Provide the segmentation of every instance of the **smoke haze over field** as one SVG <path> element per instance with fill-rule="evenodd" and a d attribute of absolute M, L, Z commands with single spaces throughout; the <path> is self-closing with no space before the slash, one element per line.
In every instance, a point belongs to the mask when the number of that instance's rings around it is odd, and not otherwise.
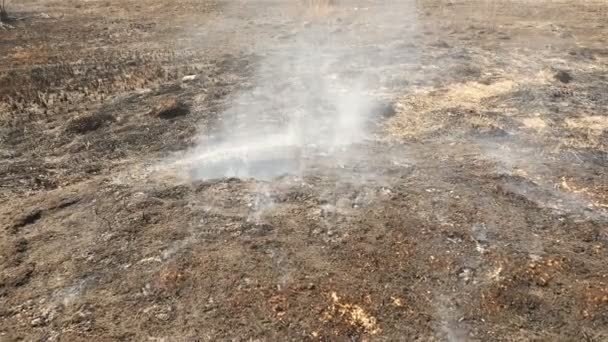
<path fill-rule="evenodd" d="M 403 2 L 396 4 L 385 3 L 371 7 L 358 7 L 352 2 L 334 7 L 306 9 L 280 2 L 276 5 L 289 12 L 299 13 L 285 18 L 292 28 L 291 32 L 280 32 L 267 44 L 259 44 L 263 57 L 251 87 L 246 91 L 236 96 L 231 107 L 222 116 L 220 133 L 212 137 L 202 137 L 200 145 L 185 160 L 193 166 L 192 176 L 197 179 L 236 177 L 269 179 L 286 173 L 300 175 L 306 169 L 305 160 L 312 154 L 330 155 L 349 145 L 364 141 L 370 134 L 369 128 L 377 107 L 377 92 L 388 72 L 382 68 L 394 55 L 394 41 L 398 38 L 402 43 L 408 35 L 398 35 L 400 31 L 394 28 L 411 27 L 407 14 L 415 12 L 415 8 Z M 386 51 L 369 47 L 386 44 Z M 370 31 L 370 25 L 376 29 Z"/>

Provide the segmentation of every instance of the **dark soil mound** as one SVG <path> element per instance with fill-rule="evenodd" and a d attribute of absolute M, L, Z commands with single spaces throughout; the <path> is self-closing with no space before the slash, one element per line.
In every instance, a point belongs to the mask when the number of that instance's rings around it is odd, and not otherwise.
<path fill-rule="evenodd" d="M 152 110 L 150 114 L 158 117 L 162 119 L 171 119 L 189 114 L 190 110 L 189 106 L 182 101 L 178 99 L 174 98 L 170 98 L 160 103 L 157 107 Z"/>
<path fill-rule="evenodd" d="M 114 117 L 110 114 L 104 113 L 95 113 L 95 114 L 83 116 L 78 117 L 70 121 L 67 126 L 66 131 L 73 133 L 82 134 L 97 130 L 103 126 L 107 123 L 114 121 Z"/>

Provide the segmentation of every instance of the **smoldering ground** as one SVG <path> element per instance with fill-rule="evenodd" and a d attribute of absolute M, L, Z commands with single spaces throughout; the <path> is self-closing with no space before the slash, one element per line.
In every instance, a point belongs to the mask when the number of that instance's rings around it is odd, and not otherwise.
<path fill-rule="evenodd" d="M 162 1 L 158 0 L 93 0 L 77 4 L 40 0 L 18 2 L 23 11 L 46 12 L 50 18 L 23 19 L 3 35 L 7 53 L 0 58 L 0 116 L 10 121 L 0 123 L 1 214 L 0 253 L 0 339 L 313 340 L 485 340 L 606 340 L 606 220 L 601 214 L 606 207 L 606 41 L 605 1 L 535 1 L 421 0 L 412 14 L 406 1 L 343 0 L 331 8 L 308 10 L 289 0 Z M 238 166 L 245 159 L 260 160 L 227 173 L 222 166 L 210 176 L 191 174 L 224 154 Z M 361 111 L 370 100 L 394 105 L 392 111 Z M 165 103 L 178 105 L 170 115 L 153 115 Z M 350 127 L 361 134 L 346 138 L 333 127 Z M 360 112 L 362 120 L 340 119 L 340 112 Z M 186 150 L 186 155 L 167 160 L 168 154 Z M 148 168 L 160 161 L 174 168 Z M 73 125 L 93 119 L 85 130 Z M 180 168 L 188 177 L 174 180 Z"/>

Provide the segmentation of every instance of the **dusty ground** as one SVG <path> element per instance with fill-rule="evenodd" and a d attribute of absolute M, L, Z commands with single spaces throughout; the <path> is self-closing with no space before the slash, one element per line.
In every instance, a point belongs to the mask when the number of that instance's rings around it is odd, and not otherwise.
<path fill-rule="evenodd" d="M 344 1 L 335 8 L 306 10 L 286 1 L 118 1 L 32 1 L 11 4 L 14 30 L 0 31 L 0 340 L 291 340 L 608 341 L 608 61 L 608 4 L 603 1 L 433 1 L 403 2 L 392 11 L 399 20 L 381 22 L 373 15 L 389 1 Z M 348 73 L 365 74 L 373 96 L 383 104 L 369 123 L 373 136 L 342 150 L 340 158 L 310 156 L 303 176 L 288 175 L 268 181 L 232 178 L 194 182 L 156 167 L 194 145 L 201 135 L 212 134 L 238 94 L 252 88 L 266 55 L 290 49 L 291 37 L 322 25 L 351 52 Z M 265 76 L 275 80 L 278 99 L 296 88 L 277 71 Z M 349 40 L 348 32 L 358 32 L 357 40 Z M 376 32 L 387 32 L 379 42 Z"/>

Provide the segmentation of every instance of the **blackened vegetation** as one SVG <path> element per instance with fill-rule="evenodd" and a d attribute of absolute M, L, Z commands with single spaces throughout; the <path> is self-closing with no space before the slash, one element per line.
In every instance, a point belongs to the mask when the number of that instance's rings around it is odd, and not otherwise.
<path fill-rule="evenodd" d="M 0 23 L 8 21 L 9 19 L 8 13 L 6 9 L 6 1 L 4 0 L 2 0 L 2 2 L 0 5 Z"/>
<path fill-rule="evenodd" d="M 86 115 L 78 117 L 70 121 L 68 125 L 66 130 L 71 133 L 84 134 L 98 129 L 115 120 L 111 114 L 103 113 L 96 113 L 91 115 Z"/>
<path fill-rule="evenodd" d="M 189 114 L 190 110 L 189 106 L 184 102 L 176 98 L 170 98 L 160 103 L 157 107 L 152 110 L 150 114 L 158 117 L 162 119 L 171 119 Z"/>
<path fill-rule="evenodd" d="M 393 117 L 396 113 L 396 111 L 394 107 L 394 104 L 390 102 L 380 102 L 382 103 L 377 103 L 373 109 L 373 112 L 377 113 L 377 114 L 380 118 L 387 119 Z"/>
<path fill-rule="evenodd" d="M 573 79 L 573 77 L 567 71 L 561 70 L 554 75 L 554 76 L 556 80 L 558 80 L 563 83 L 570 83 Z"/>
<path fill-rule="evenodd" d="M 19 219 L 17 221 L 13 227 L 15 229 L 17 229 L 34 223 L 40 219 L 42 214 L 42 210 L 38 209 L 37 209 L 28 213 Z"/>

